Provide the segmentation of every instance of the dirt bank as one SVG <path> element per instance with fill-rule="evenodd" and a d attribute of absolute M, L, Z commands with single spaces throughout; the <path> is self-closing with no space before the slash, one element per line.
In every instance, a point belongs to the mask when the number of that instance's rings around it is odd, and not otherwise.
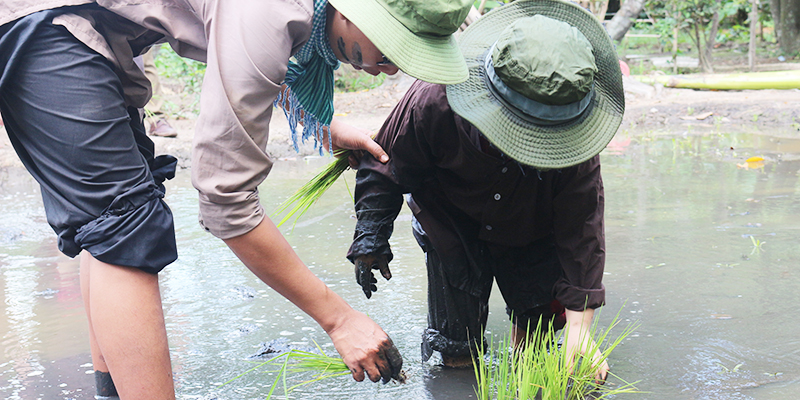
<path fill-rule="evenodd" d="M 778 135 L 800 135 L 800 90 L 768 90 L 716 91 L 662 88 L 647 85 L 626 77 L 626 113 L 621 129 L 626 130 L 638 129 L 675 131 L 684 130 L 688 127 L 707 128 L 711 127 L 730 132 L 746 131 L 767 133 Z"/>
<path fill-rule="evenodd" d="M 800 135 L 800 90 L 718 91 L 703 91 L 652 87 L 626 77 L 626 111 L 621 131 L 628 132 L 660 130 L 667 131 L 684 131 L 691 127 L 696 130 L 707 128 L 722 129 L 727 132 L 736 131 L 755 131 L 778 135 Z M 391 109 L 402 96 L 413 80 L 405 75 L 389 77 L 381 87 L 364 92 L 336 94 L 335 107 L 338 118 L 353 125 L 372 130 L 378 130 Z M 191 167 L 191 145 L 194 123 L 193 118 L 170 121 L 179 133 L 177 138 L 153 138 L 159 154 L 164 153 L 172 154 L 179 158 L 181 168 Z M 281 110 L 276 110 L 273 115 L 269 143 L 267 150 L 276 160 L 312 154 L 311 145 L 304 146 L 299 154 L 292 148 L 288 126 Z M 0 167 L 21 166 L 4 130 L 0 127 Z"/>

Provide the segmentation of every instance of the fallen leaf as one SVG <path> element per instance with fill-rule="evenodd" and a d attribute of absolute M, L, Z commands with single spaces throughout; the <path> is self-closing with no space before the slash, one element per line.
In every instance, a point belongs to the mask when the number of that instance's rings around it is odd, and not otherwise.
<path fill-rule="evenodd" d="M 705 112 L 707 113 L 700 114 L 696 116 L 696 119 L 699 120 L 703 120 L 713 115 L 715 113 L 711 112 Z"/>

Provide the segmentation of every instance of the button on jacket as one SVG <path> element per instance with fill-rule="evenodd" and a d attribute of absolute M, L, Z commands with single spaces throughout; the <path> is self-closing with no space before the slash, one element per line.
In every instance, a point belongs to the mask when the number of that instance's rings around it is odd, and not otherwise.
<path fill-rule="evenodd" d="M 132 60 L 151 44 L 165 40 L 181 55 L 207 63 L 201 98 L 201 112 L 196 127 L 192 157 L 192 181 L 199 192 L 201 224 L 214 235 L 224 239 L 246 234 L 261 222 L 265 214 L 258 197 L 257 187 L 268 175 L 273 161 L 265 154 L 273 105 L 285 76 L 289 58 L 309 39 L 313 12 L 312 0 L 136 0 L 0 0 L 0 26 L 37 11 L 60 8 L 65 12 L 53 20 L 55 24 L 65 26 L 76 38 L 109 60 L 116 66 L 124 88 L 125 100 L 129 106 L 143 107 L 150 98 L 150 84 Z"/>
<path fill-rule="evenodd" d="M 410 192 L 409 206 L 443 260 L 454 259 L 463 261 L 455 285 L 472 292 L 478 271 L 469 265 L 472 260 L 480 259 L 481 254 L 460 254 L 474 246 L 465 245 L 463 232 L 493 246 L 520 247 L 550 237 L 555 244 L 561 267 L 561 276 L 553 289 L 553 296 L 568 309 L 597 308 L 603 304 L 605 292 L 602 282 L 605 257 L 603 218 L 604 197 L 599 158 L 595 157 L 579 165 L 559 170 L 539 171 L 519 164 L 503 155 L 489 144 L 477 129 L 450 109 L 443 86 L 418 81 L 414 83 L 386 121 L 376 139 L 390 155 L 390 161 L 383 165 L 367 154 L 358 169 L 355 196 L 358 223 L 348 258 L 369 254 L 392 256 L 388 241 L 393 229 L 393 222 L 402 207 L 402 194 Z"/>

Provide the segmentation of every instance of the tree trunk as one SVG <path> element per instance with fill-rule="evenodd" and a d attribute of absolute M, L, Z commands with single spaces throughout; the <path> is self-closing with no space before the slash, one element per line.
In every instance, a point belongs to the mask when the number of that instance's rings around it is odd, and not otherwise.
<path fill-rule="evenodd" d="M 693 40 L 694 40 L 697 49 L 699 62 L 701 68 L 704 73 L 713 73 L 713 68 L 709 59 L 708 56 L 711 52 L 706 49 L 706 44 L 704 33 L 702 28 L 696 20 L 693 24 L 694 32 Z"/>
<path fill-rule="evenodd" d="M 758 0 L 751 0 L 751 11 L 749 17 L 750 38 L 748 56 L 749 69 L 751 72 L 755 71 L 756 57 L 757 34 L 758 18 Z"/>
<path fill-rule="evenodd" d="M 770 0 L 770 6 L 773 22 L 774 20 L 774 27 L 775 37 L 780 41 L 780 12 L 781 0 Z"/>
<path fill-rule="evenodd" d="M 779 20 L 776 20 L 776 30 L 779 35 L 779 43 L 782 51 L 790 56 L 794 56 L 800 49 L 800 1 L 794 0 L 780 0 Z"/>
<path fill-rule="evenodd" d="M 712 17 L 711 24 L 707 37 L 703 27 L 695 26 L 696 33 L 698 36 L 698 42 L 704 41 L 704 45 L 702 49 L 698 46 L 699 60 L 704 73 L 713 73 L 713 57 L 712 52 L 716 44 L 716 36 L 719 29 L 720 19 L 719 11 L 715 11 Z"/>
<path fill-rule="evenodd" d="M 677 75 L 678 71 L 677 61 L 679 34 L 679 30 L 678 28 L 680 15 L 677 11 L 677 5 L 673 4 L 673 14 L 676 22 L 673 28 L 672 54 L 673 70 L 673 74 Z"/>
<path fill-rule="evenodd" d="M 645 0 L 626 0 L 621 6 L 618 12 L 614 16 L 606 25 L 606 29 L 613 40 L 618 41 L 622 39 L 634 23 L 644 7 Z"/>

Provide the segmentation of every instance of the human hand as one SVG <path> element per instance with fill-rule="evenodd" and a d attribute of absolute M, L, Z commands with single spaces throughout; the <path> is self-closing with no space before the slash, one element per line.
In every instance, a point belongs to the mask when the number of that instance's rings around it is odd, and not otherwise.
<path fill-rule="evenodd" d="M 355 380 L 360 382 L 364 380 L 365 374 L 371 381 L 376 382 L 380 379 L 385 383 L 392 379 L 404 382 L 402 371 L 403 359 L 389 336 L 377 324 L 364 314 L 355 310 L 351 309 L 351 313 L 339 319 L 339 323 L 332 329 L 328 333 L 341 357 L 350 370 Z"/>
<path fill-rule="evenodd" d="M 333 117 L 329 126 L 323 130 L 322 134 L 316 133 L 317 139 L 323 144 L 323 148 L 335 151 L 340 150 L 353 150 L 349 157 L 350 168 L 357 169 L 359 161 L 364 151 L 367 151 L 382 163 L 388 162 L 389 158 L 385 151 L 373 140 L 374 136 L 370 131 L 352 126 Z M 281 89 L 283 93 L 283 99 L 288 98 L 288 94 L 291 90 L 288 86 L 284 84 Z M 285 109 L 286 107 L 285 101 L 279 105 Z M 330 147 L 328 132 L 333 143 Z M 299 121 L 302 126 L 302 116 Z"/>
<path fill-rule="evenodd" d="M 371 298 L 371 293 L 377 291 L 377 280 L 371 270 L 376 269 L 380 270 L 382 276 L 387 280 L 391 279 L 392 275 L 387 262 L 386 256 L 363 255 L 355 258 L 355 269 L 356 281 L 361 286 L 364 293 L 368 299 Z"/>
<path fill-rule="evenodd" d="M 568 369 L 572 372 L 576 359 L 579 354 L 591 360 L 592 369 L 596 371 L 594 378 L 598 384 L 604 384 L 607 378 L 610 369 L 606 360 L 603 358 L 599 348 L 591 337 L 590 333 L 594 311 L 593 309 L 587 309 L 584 311 L 575 311 L 567 309 L 566 314 L 567 323 L 565 328 L 566 332 L 565 344 L 566 348 L 566 358 Z"/>
<path fill-rule="evenodd" d="M 386 163 L 390 159 L 385 151 L 373 139 L 373 135 L 367 130 L 355 127 L 346 123 L 340 121 L 334 117 L 330 125 L 330 130 L 334 151 L 343 149 L 352 150 L 349 161 L 352 168 L 357 169 L 359 160 L 364 151 L 368 151 L 374 157 L 382 163 Z M 326 149 L 330 148 L 327 143 L 328 137 L 322 138 Z"/>

